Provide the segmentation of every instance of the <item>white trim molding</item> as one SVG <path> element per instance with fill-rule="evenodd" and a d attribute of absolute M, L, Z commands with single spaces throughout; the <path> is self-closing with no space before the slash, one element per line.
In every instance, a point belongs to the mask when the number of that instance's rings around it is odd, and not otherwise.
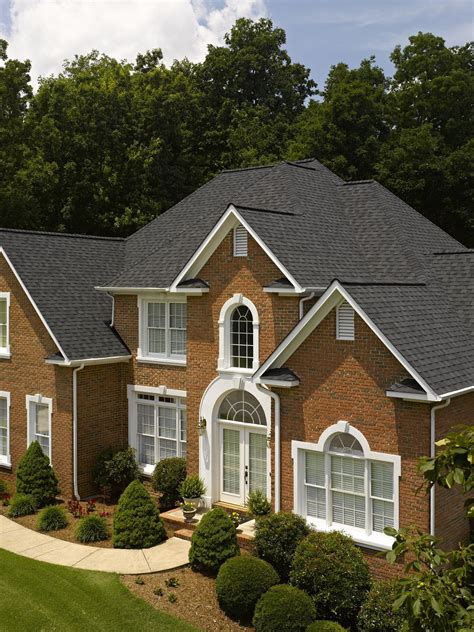
<path fill-rule="evenodd" d="M 291 450 L 294 467 L 294 512 L 302 516 L 311 524 L 321 531 L 327 531 L 336 530 L 344 532 L 349 535 L 360 545 L 379 550 L 385 550 L 390 549 L 394 539 L 381 532 L 374 531 L 372 527 L 372 512 L 371 467 L 372 463 L 390 463 L 393 468 L 393 498 L 388 502 L 393 502 L 393 526 L 398 529 L 399 523 L 399 479 L 401 475 L 401 457 L 398 455 L 372 451 L 368 442 L 363 433 L 346 421 L 340 421 L 323 431 L 316 443 L 292 440 L 291 445 Z M 361 445 L 363 455 L 351 457 L 364 462 L 365 529 L 333 522 L 332 511 L 331 456 L 340 456 L 344 457 L 344 453 L 329 452 L 329 445 L 334 436 L 341 433 L 346 434 L 352 437 Z M 324 455 L 324 485 L 320 487 L 323 491 L 325 500 L 325 518 L 317 518 L 307 515 L 305 493 L 305 455 L 309 452 L 315 452 Z"/>
<path fill-rule="evenodd" d="M 186 353 L 181 355 L 171 353 L 170 305 L 173 304 L 187 305 L 187 299 L 185 295 L 179 294 L 160 293 L 153 296 L 147 295 L 141 295 L 137 296 L 139 332 L 139 345 L 137 351 L 137 361 L 142 362 L 180 366 L 186 366 Z M 165 336 L 165 353 L 152 353 L 148 352 L 148 304 L 161 304 L 165 305 L 165 324 L 164 328 Z M 184 331 L 187 332 L 187 324 Z"/>
<path fill-rule="evenodd" d="M 0 399 L 6 400 L 6 412 L 7 416 L 6 421 L 7 422 L 6 429 L 6 440 L 7 454 L 0 454 L 0 467 L 4 467 L 11 468 L 10 436 L 11 420 L 10 410 L 11 402 L 11 397 L 10 392 L 4 391 L 0 391 Z"/>
<path fill-rule="evenodd" d="M 235 294 L 225 302 L 221 309 L 218 322 L 219 330 L 219 354 L 217 367 L 218 371 L 226 371 L 236 374 L 252 375 L 259 367 L 259 332 L 260 324 L 258 312 L 255 306 L 251 301 L 241 294 Z M 230 321 L 233 310 L 240 305 L 243 305 L 249 309 L 252 315 L 253 327 L 253 356 L 252 367 L 248 369 L 244 369 L 232 366 L 231 339 L 231 325 Z"/>
<path fill-rule="evenodd" d="M 76 360 L 68 361 L 52 359 L 46 359 L 44 363 L 57 366 L 70 367 L 75 367 L 97 365 L 119 363 L 125 363 L 129 361 L 132 357 L 131 355 L 127 355 L 123 356 L 114 356 L 99 358 L 88 358 L 81 360 Z"/>
<path fill-rule="evenodd" d="M 48 456 L 51 464 L 52 464 L 52 425 L 53 403 L 52 398 L 43 397 L 42 394 L 26 395 L 27 425 L 27 447 L 33 442 L 35 433 L 33 426 L 35 419 L 32 408 L 38 404 L 48 406 L 48 436 L 49 452 Z"/>
<path fill-rule="evenodd" d="M 0 292 L 0 300 L 5 301 L 6 305 L 6 323 L 5 321 L 6 330 L 5 334 L 6 344 L 5 346 L 0 346 L 0 359 L 8 359 L 11 357 L 10 344 L 10 292 Z"/>

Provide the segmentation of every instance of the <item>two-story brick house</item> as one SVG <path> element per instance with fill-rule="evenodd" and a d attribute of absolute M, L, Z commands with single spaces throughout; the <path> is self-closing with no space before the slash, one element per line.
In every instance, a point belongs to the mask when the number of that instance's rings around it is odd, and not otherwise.
<path fill-rule="evenodd" d="M 456 424 L 472 424 L 474 405 L 473 283 L 474 251 L 467 249 L 374 181 L 344 183 L 314 159 L 302 162 L 224 172 L 126 240 L 11 230 L 0 230 L 0 478 L 10 479 L 29 442 L 38 438 L 60 477 L 64 497 L 94 494 L 91 471 L 99 453 L 108 446 L 133 445 L 143 472 L 150 475 L 156 462 L 171 455 L 186 455 L 190 472 L 199 472 L 207 486 L 206 502 L 244 505 L 251 489 L 263 489 L 276 509 L 296 510 L 319 529 L 345 529 L 359 544 L 375 550 L 391 546 L 383 527 L 416 524 L 454 544 L 468 533 L 460 497 L 437 489 L 429 496 L 418 492 L 417 458 L 434 452 L 434 442 Z"/>

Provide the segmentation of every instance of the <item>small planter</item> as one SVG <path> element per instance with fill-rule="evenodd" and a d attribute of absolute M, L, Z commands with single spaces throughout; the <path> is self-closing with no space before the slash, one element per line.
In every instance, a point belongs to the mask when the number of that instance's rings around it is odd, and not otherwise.
<path fill-rule="evenodd" d="M 199 508 L 201 500 L 201 497 L 191 498 L 186 498 L 186 496 L 183 500 L 185 504 L 190 505 L 195 508 L 196 511 Z"/>
<path fill-rule="evenodd" d="M 192 508 L 182 509 L 184 520 L 188 523 L 192 521 L 197 511 L 198 510 L 194 507 Z"/>

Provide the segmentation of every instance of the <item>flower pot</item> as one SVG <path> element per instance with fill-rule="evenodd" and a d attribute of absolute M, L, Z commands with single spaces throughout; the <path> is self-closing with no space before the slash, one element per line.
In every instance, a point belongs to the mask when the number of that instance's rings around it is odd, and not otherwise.
<path fill-rule="evenodd" d="M 199 507 L 201 499 L 202 498 L 199 497 L 195 498 L 183 498 L 184 503 L 191 505 L 197 510 Z"/>
<path fill-rule="evenodd" d="M 191 509 L 193 510 L 184 510 L 183 508 L 183 516 L 186 522 L 190 522 L 194 517 L 196 513 L 197 509 L 195 508 Z"/>

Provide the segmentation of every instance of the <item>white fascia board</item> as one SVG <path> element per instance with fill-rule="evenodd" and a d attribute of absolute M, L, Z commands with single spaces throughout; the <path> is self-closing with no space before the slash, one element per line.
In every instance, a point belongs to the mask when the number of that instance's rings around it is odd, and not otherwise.
<path fill-rule="evenodd" d="M 473 386 L 465 387 L 465 388 L 449 392 L 440 395 L 440 399 L 445 399 L 455 397 L 466 394 L 470 392 L 474 391 L 474 384 Z"/>
<path fill-rule="evenodd" d="M 174 293 L 187 295 L 194 296 L 201 296 L 201 295 L 209 292 L 209 288 L 175 288 L 177 289 L 172 292 L 169 293 Z"/>
<path fill-rule="evenodd" d="M 26 295 L 38 316 L 55 344 L 60 352 L 64 356 L 66 363 L 68 360 L 67 355 L 58 341 L 39 309 L 37 305 L 33 299 L 21 278 L 12 263 L 3 247 L 0 247 L 0 254 L 2 254 L 21 287 Z"/>
<path fill-rule="evenodd" d="M 420 384 L 427 394 L 427 401 L 440 401 L 440 397 L 436 394 L 426 382 L 387 338 L 338 281 L 334 281 L 306 315 L 282 342 L 268 359 L 255 374 L 254 378 L 261 378 L 262 374 L 270 368 L 280 368 L 284 363 L 337 304 L 342 299 L 346 300 L 356 312 L 413 378 Z"/>
<path fill-rule="evenodd" d="M 93 365 L 107 364 L 120 363 L 128 362 L 132 357 L 133 356 L 129 355 L 124 356 L 116 356 L 100 358 L 91 358 L 80 360 L 66 361 L 45 359 L 45 363 L 47 364 L 66 367 L 77 367 L 82 365 L 86 366 Z"/>
<path fill-rule="evenodd" d="M 288 289 L 278 288 L 264 287 L 263 290 L 266 293 L 272 294 L 276 294 L 280 296 L 300 296 L 300 295 L 305 293 L 305 291 L 301 292 L 300 292 L 295 289 Z"/>
<path fill-rule="evenodd" d="M 401 399 L 405 401 L 410 401 L 414 402 L 425 403 L 433 401 L 429 398 L 427 393 L 421 394 L 409 393 L 405 393 L 398 391 L 394 391 L 386 390 L 386 396 L 392 398 Z"/>
<path fill-rule="evenodd" d="M 255 381 L 257 382 L 268 386 L 283 388 L 292 388 L 298 386 L 300 383 L 300 381 L 284 381 L 261 378 Z"/>
<path fill-rule="evenodd" d="M 247 231 L 288 280 L 293 284 L 296 292 L 300 293 L 305 290 L 300 285 L 266 245 L 254 230 L 248 223 L 238 212 L 234 206 L 230 204 L 226 211 L 176 278 L 171 285 L 170 290 L 175 291 L 180 282 L 187 277 L 193 278 L 197 276 L 199 272 L 215 251 L 219 245 L 231 229 L 240 224 L 244 226 Z"/>
<path fill-rule="evenodd" d="M 149 292 L 168 292 L 170 288 L 159 288 L 151 287 L 153 288 L 141 287 L 119 287 L 95 286 L 95 290 L 112 294 L 133 294 Z"/>

